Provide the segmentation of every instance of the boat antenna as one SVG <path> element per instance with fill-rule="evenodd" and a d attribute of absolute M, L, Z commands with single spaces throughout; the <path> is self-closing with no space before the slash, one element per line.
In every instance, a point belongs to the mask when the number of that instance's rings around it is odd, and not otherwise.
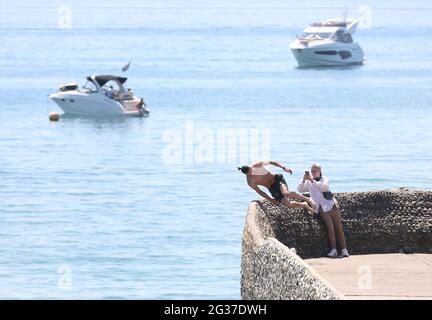
<path fill-rule="evenodd" d="M 342 14 L 343 20 L 346 21 L 348 16 L 349 8 L 347 4 L 345 4 L 345 7 Z"/>

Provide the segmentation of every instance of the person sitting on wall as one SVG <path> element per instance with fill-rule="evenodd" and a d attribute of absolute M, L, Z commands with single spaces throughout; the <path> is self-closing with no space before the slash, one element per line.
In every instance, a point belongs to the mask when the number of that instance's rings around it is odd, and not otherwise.
<path fill-rule="evenodd" d="M 315 211 L 312 206 L 311 200 L 304 196 L 295 192 L 290 192 L 287 184 L 282 174 L 274 174 L 268 171 L 265 167 L 267 165 L 272 165 L 280 168 L 291 175 L 292 175 L 292 170 L 288 168 L 276 161 L 260 161 L 248 166 L 248 164 L 237 169 L 246 175 L 248 185 L 261 196 L 274 204 L 282 204 L 289 208 L 303 208 L 312 213 Z M 259 188 L 259 186 L 266 187 L 274 198 L 272 198 Z M 289 199 L 295 199 L 303 202 L 292 201 Z"/>
<path fill-rule="evenodd" d="M 311 168 L 311 172 L 305 171 L 303 179 L 298 186 L 298 191 L 303 193 L 308 191 L 315 204 L 316 213 L 320 215 L 325 224 L 327 230 L 329 243 L 331 249 L 327 256 L 333 258 L 337 257 L 336 242 L 336 236 L 338 240 L 341 248 L 341 255 L 338 257 L 348 257 L 349 255 L 347 248 L 343 229 L 341 221 L 341 216 L 339 204 L 329 189 L 329 179 L 322 175 L 322 170 L 319 164 L 314 163 Z"/>
<path fill-rule="evenodd" d="M 105 94 L 108 98 L 113 99 L 114 99 L 114 93 L 113 86 L 109 86 L 109 87 L 105 92 Z"/>

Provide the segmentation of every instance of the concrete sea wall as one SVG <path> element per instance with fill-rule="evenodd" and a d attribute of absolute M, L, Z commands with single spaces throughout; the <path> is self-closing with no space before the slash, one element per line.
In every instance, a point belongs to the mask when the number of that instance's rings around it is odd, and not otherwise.
<path fill-rule="evenodd" d="M 313 216 L 300 209 L 290 209 L 265 202 L 252 202 L 248 209 L 245 224 L 242 243 L 241 278 L 241 295 L 243 299 L 339 299 L 344 297 L 309 266 L 302 258 L 321 257 L 328 251 L 327 236 L 324 224 L 318 216 Z M 400 190 L 389 190 L 335 194 L 342 209 L 342 220 L 350 254 L 391 253 L 432 253 L 432 192 Z M 293 253 L 289 248 L 296 248 L 297 254 Z"/>

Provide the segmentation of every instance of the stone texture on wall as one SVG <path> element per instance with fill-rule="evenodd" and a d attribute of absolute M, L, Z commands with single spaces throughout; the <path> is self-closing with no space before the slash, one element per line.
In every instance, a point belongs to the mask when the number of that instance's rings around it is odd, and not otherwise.
<path fill-rule="evenodd" d="M 300 209 L 290 209 L 265 202 L 254 202 L 249 206 L 246 218 L 242 244 L 241 279 L 241 295 L 243 299 L 338 299 L 343 297 L 314 271 L 302 258 L 319 257 L 324 255 L 328 250 L 327 236 L 325 227 L 319 216 L 310 214 Z M 403 252 L 408 253 L 432 253 L 432 192 L 399 189 L 378 191 L 346 193 L 335 194 L 342 209 L 342 221 L 350 254 L 393 253 Z M 298 256 L 288 248 L 296 248 Z"/>
<path fill-rule="evenodd" d="M 306 263 L 302 259 L 292 252 L 284 245 L 274 238 L 274 234 L 272 229 L 260 203 L 252 203 L 249 207 L 245 227 L 242 244 L 241 287 L 241 295 L 243 299 L 340 299 L 342 296 L 323 279 Z"/>
<path fill-rule="evenodd" d="M 432 192 L 420 191 L 411 191 L 404 189 L 346 193 L 335 194 L 341 208 L 342 222 L 344 229 L 348 248 L 351 254 L 394 253 L 432 253 Z M 302 210 L 294 210 L 264 202 L 263 206 L 274 234 L 277 239 L 288 247 L 295 247 L 298 253 L 302 258 L 319 257 L 324 255 L 329 250 L 326 229 L 320 217 L 316 215 L 310 215 Z"/>

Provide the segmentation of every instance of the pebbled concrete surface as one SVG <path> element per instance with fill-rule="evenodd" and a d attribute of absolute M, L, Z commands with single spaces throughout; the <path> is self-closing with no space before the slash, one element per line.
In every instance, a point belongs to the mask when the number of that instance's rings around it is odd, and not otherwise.
<path fill-rule="evenodd" d="M 342 259 L 316 258 L 303 260 L 311 266 L 324 278 L 343 295 L 345 299 L 425 299 L 432 300 L 432 254 L 374 254 L 370 255 L 357 255 Z"/>

